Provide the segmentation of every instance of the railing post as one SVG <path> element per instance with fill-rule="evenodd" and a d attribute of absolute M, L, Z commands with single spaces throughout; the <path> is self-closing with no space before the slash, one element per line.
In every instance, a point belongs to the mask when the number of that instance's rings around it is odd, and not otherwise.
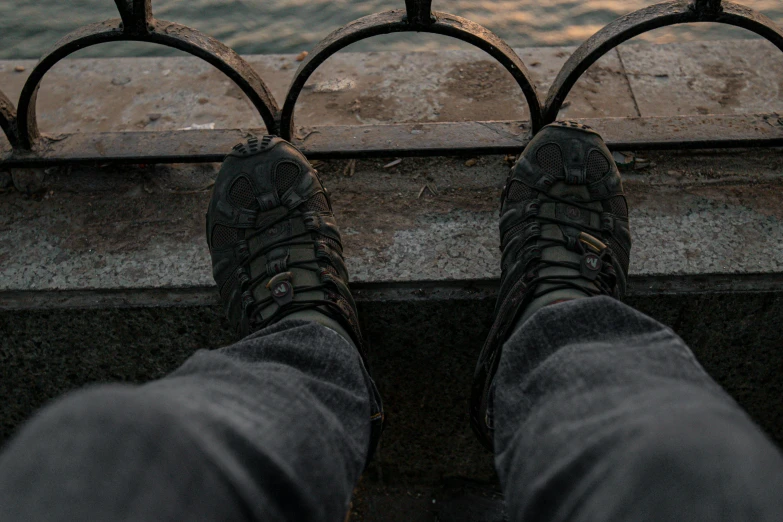
<path fill-rule="evenodd" d="M 697 13 L 710 14 L 720 13 L 723 9 L 722 4 L 722 0 L 694 0 L 690 7 L 694 11 Z"/>
<path fill-rule="evenodd" d="M 431 8 L 432 0 L 405 0 L 407 16 L 407 22 L 412 25 L 429 25 L 435 22 L 435 18 L 432 14 Z"/>
<path fill-rule="evenodd" d="M 130 34 L 145 34 L 153 31 L 153 20 L 151 0 L 114 0 L 119 11 L 123 24 L 123 32 Z"/>

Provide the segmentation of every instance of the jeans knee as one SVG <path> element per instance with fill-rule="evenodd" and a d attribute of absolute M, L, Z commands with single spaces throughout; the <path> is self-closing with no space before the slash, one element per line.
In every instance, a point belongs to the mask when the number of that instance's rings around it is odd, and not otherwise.
<path fill-rule="evenodd" d="M 70 393 L 46 407 L 30 422 L 28 428 L 34 430 L 42 430 L 52 435 L 85 432 L 106 437 L 117 436 L 123 438 L 132 437 L 136 435 L 157 436 L 177 422 L 173 408 L 168 407 L 163 400 L 151 400 L 139 393 L 136 387 L 125 385 L 102 385 L 84 389 Z"/>
<path fill-rule="evenodd" d="M 767 438 L 750 420 L 744 413 L 734 408 L 676 412 L 642 426 L 636 441 L 631 444 L 628 455 L 629 473 L 640 486 L 665 489 L 671 492 L 682 491 L 693 494 L 703 491 L 730 491 L 737 496 L 759 488 L 763 476 L 779 482 L 783 468 L 780 454 Z"/>
<path fill-rule="evenodd" d="M 613 440 L 614 451 L 611 457 L 603 459 L 600 471 L 592 474 L 590 480 L 592 486 L 603 493 L 589 496 L 583 507 L 583 520 L 622 521 L 627 520 L 744 520 L 775 521 L 783 519 L 783 505 L 778 496 L 783 483 L 783 463 L 777 450 L 743 413 L 731 405 L 714 405 L 697 408 L 679 407 L 675 403 L 670 410 L 642 418 L 625 428 L 622 435 Z"/>

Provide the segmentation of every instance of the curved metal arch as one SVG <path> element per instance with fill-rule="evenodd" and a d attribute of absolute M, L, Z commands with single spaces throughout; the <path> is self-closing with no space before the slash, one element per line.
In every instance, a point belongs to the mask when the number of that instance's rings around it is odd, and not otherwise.
<path fill-rule="evenodd" d="M 18 148 L 17 113 L 13 104 L 7 96 L 0 90 L 0 127 L 13 148 Z"/>
<path fill-rule="evenodd" d="M 696 0 L 690 3 L 680 0 L 675 0 L 654 5 L 641 9 L 619 18 L 600 30 L 580 46 L 568 59 L 549 90 L 543 112 L 544 124 L 556 121 L 559 110 L 575 83 L 588 68 L 607 52 L 631 38 L 648 31 L 667 26 L 685 23 L 700 22 L 711 22 L 731 25 L 747 29 L 765 38 L 783 51 L 783 32 L 766 16 L 742 5 L 718 0 Z"/>
<path fill-rule="evenodd" d="M 542 125 L 542 115 L 540 99 L 527 69 L 519 56 L 501 39 L 484 27 L 469 20 L 450 14 L 438 12 L 430 12 L 430 17 L 427 16 L 429 2 L 420 3 L 408 0 L 409 7 L 416 7 L 417 11 L 410 8 L 407 15 L 405 10 L 394 10 L 367 16 L 356 20 L 338 29 L 322 40 L 301 64 L 289 88 L 282 110 L 280 124 L 281 135 L 284 139 L 291 140 L 294 128 L 294 111 L 296 102 L 307 80 L 316 69 L 331 56 L 343 48 L 358 41 L 379 35 L 400 32 L 425 32 L 453 37 L 471 44 L 485 51 L 502 64 L 506 70 L 510 72 L 524 93 L 530 111 L 531 125 L 535 133 Z"/>
<path fill-rule="evenodd" d="M 234 51 L 219 41 L 191 28 L 179 24 L 145 17 L 143 25 L 137 22 L 130 27 L 120 20 L 115 19 L 93 24 L 80 28 L 64 37 L 39 62 L 31 73 L 22 90 L 18 106 L 18 122 L 19 146 L 29 151 L 40 137 L 37 121 L 36 108 L 37 95 L 43 77 L 57 62 L 76 51 L 97 44 L 122 41 L 139 41 L 163 45 L 187 52 L 208 62 L 229 77 L 248 97 L 261 116 L 270 134 L 276 134 L 278 130 L 277 119 L 279 109 L 270 91 L 255 70 Z M 130 13 L 126 19 L 122 8 L 123 20 L 131 21 Z M 117 0 L 118 6 L 122 0 Z"/>

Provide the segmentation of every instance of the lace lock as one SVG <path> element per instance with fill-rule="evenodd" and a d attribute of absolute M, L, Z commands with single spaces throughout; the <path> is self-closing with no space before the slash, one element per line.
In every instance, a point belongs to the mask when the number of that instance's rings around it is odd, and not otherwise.
<path fill-rule="evenodd" d="M 589 252 L 582 255 L 580 270 L 582 276 L 588 280 L 593 281 L 597 278 L 601 271 L 603 264 L 602 260 L 595 253 Z"/>
<path fill-rule="evenodd" d="M 272 296 L 276 304 L 281 307 L 286 305 L 293 301 L 294 293 L 294 289 L 291 283 L 294 274 L 290 272 L 285 272 L 275 276 L 267 283 L 266 288 L 270 290 Z"/>

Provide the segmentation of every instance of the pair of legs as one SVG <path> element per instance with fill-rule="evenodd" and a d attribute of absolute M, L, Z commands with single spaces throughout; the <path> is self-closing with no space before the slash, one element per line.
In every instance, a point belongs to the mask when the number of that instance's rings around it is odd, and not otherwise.
<path fill-rule="evenodd" d="M 362 336 L 355 327 L 355 308 L 343 285 L 342 253 L 328 199 L 314 173 L 290 167 L 301 160 L 274 141 L 254 142 L 223 166 L 237 175 L 224 184 L 229 208 L 222 202 L 220 177 L 208 220 L 215 273 L 229 318 L 246 337 L 232 347 L 197 353 L 167 378 L 139 386 L 102 386 L 70 394 L 37 414 L 0 453 L 0 520 L 236 520 L 339 521 L 344 519 L 352 491 L 374 447 L 381 404 L 364 362 Z M 610 173 L 590 174 L 594 138 L 563 130 L 550 132 L 524 153 L 505 192 L 501 228 L 504 256 L 498 319 L 480 359 L 472 418 L 479 437 L 493 449 L 511 520 L 783 520 L 783 457 L 734 402 L 707 376 L 685 344 L 669 329 L 615 299 L 624 283 L 628 260 L 618 263 L 602 241 L 584 232 L 598 230 L 591 215 L 601 211 L 591 201 L 565 189 L 551 194 L 529 179 L 550 169 L 553 180 L 584 188 L 606 182 L 606 198 L 617 197 Z M 549 138 L 567 150 L 565 164 L 552 160 Z M 622 230 L 601 237 L 618 251 L 623 247 Z M 302 249 L 315 253 L 316 261 L 302 255 Z M 613 217 L 623 225 L 620 210 Z"/>
<path fill-rule="evenodd" d="M 39 413 L 6 448 L 0 460 L 0 520 L 229 520 L 342 521 L 370 443 L 370 401 L 362 366 L 353 347 L 329 328 L 309 322 L 286 320 L 225 349 L 199 352 L 168 378 L 140 386 L 103 386 L 71 394 Z M 671 330 L 607 296 L 563 303 L 540 309 L 505 345 L 496 383 L 496 467 L 505 492 L 510 520 L 560 521 L 731 520 L 783 521 L 783 462 L 779 453 L 739 407 L 705 374 L 688 349 Z"/>

